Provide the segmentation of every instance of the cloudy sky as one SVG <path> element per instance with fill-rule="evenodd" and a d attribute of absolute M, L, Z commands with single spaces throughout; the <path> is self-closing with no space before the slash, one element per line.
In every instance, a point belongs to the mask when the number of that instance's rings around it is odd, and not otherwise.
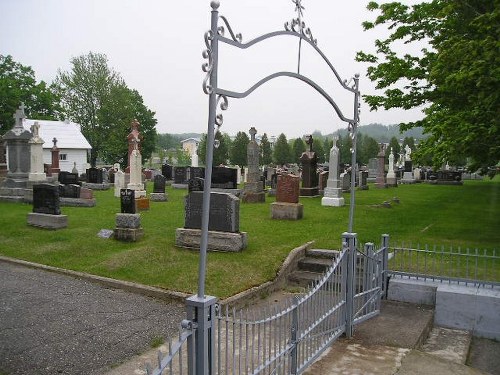
<path fill-rule="evenodd" d="M 203 35 L 210 26 L 210 0 L 171 1 L 165 0 L 0 0 L 0 53 L 13 56 L 14 60 L 34 69 L 37 79 L 52 82 L 59 69 L 66 71 L 70 69 L 70 59 L 91 51 L 106 54 L 110 67 L 121 74 L 128 86 L 139 91 L 148 107 L 155 112 L 158 122 L 157 129 L 159 133 L 207 132 L 208 97 L 202 92 L 202 82 L 205 74 L 202 70 L 204 42 Z M 260 134 L 277 135 L 284 132 L 289 138 L 320 130 L 324 135 L 346 126 L 337 116 L 329 103 L 312 88 L 299 81 L 288 78 L 280 78 L 270 82 L 245 99 L 229 99 L 229 110 L 224 112 L 223 131 L 232 134 L 255 127 Z M 319 46 L 343 79 L 350 79 L 356 72 L 361 74 L 360 87 L 363 94 L 374 94 L 374 85 L 365 77 L 366 66 L 354 61 L 356 50 L 373 51 L 373 42 L 384 30 L 364 32 L 360 23 L 375 16 L 366 9 L 367 0 L 303 0 L 304 20 L 317 40 Z M 298 38 L 283 36 L 243 51 L 227 45 L 221 45 L 219 61 L 219 87 L 243 92 L 266 75 L 279 71 L 297 71 Z M 242 33 L 244 42 L 271 31 L 283 30 L 284 23 L 296 17 L 295 6 L 291 0 L 221 0 L 220 14 L 226 16 L 235 32 Z M 346 117 L 353 117 L 352 95 L 340 89 L 332 73 L 312 49 L 303 43 L 301 72 L 321 85 L 335 100 Z M 361 124 L 377 123 L 392 124 L 421 118 L 421 110 L 407 111 L 394 110 L 371 112 L 363 102 L 361 108 Z"/>

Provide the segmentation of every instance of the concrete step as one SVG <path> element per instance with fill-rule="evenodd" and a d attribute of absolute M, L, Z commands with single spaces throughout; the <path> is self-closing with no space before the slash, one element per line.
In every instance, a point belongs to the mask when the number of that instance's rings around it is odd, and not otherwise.
<path fill-rule="evenodd" d="M 288 278 L 288 282 L 289 286 L 298 286 L 306 288 L 312 284 L 321 277 L 321 273 L 306 271 L 297 270 L 289 274 Z"/>
<path fill-rule="evenodd" d="M 339 251 L 335 250 L 325 249 L 311 249 L 306 251 L 306 256 L 314 258 L 317 258 L 332 259 L 338 256 L 339 252 Z"/>
<path fill-rule="evenodd" d="M 472 336 L 469 331 L 445 328 L 441 327 L 434 327 L 430 333 L 427 340 L 421 349 L 422 352 L 460 364 L 465 364 L 467 359 L 471 342 Z"/>
<path fill-rule="evenodd" d="M 395 374 L 400 375 L 438 374 L 441 375 L 483 375 L 488 374 L 477 369 L 460 364 L 417 350 L 413 350 L 403 357 L 401 364 L 401 366 Z"/>
<path fill-rule="evenodd" d="M 0 201 L 13 202 L 24 202 L 24 196 L 19 196 L 13 195 L 15 196 L 0 195 Z"/>
<path fill-rule="evenodd" d="M 333 258 L 318 258 L 306 256 L 305 258 L 301 259 L 298 263 L 298 269 L 302 271 L 306 271 L 318 273 L 320 274 L 325 272 L 332 266 L 333 262 Z"/>

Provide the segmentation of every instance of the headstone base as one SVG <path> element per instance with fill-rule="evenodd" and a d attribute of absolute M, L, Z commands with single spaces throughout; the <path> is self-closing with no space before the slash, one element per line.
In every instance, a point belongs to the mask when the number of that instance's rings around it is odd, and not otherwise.
<path fill-rule="evenodd" d="M 142 238 L 144 234 L 144 232 L 143 228 L 139 228 L 135 229 L 131 228 L 115 228 L 114 231 L 114 238 L 120 241 L 130 242 L 134 242 Z"/>
<path fill-rule="evenodd" d="M 297 220 L 302 219 L 303 215 L 303 204 L 299 203 L 275 202 L 271 204 L 271 218 L 281 220 Z"/>
<path fill-rule="evenodd" d="M 128 183 L 127 185 L 127 189 L 133 190 L 135 191 L 135 195 L 136 197 L 139 195 L 137 195 L 139 191 L 145 191 L 144 184 L 136 184 Z"/>
<path fill-rule="evenodd" d="M 375 185 L 378 188 L 387 188 L 388 186 L 385 180 L 385 178 L 381 178 L 377 177 L 377 179 Z"/>
<path fill-rule="evenodd" d="M 28 225 L 29 225 L 41 228 L 57 230 L 58 229 L 66 228 L 68 224 L 68 219 L 67 215 L 54 215 L 39 213 L 35 213 L 31 212 L 33 213 L 28 213 L 27 220 Z"/>
<path fill-rule="evenodd" d="M 267 192 L 268 196 L 276 196 L 276 189 L 274 188 L 269 188 Z"/>
<path fill-rule="evenodd" d="M 308 197 L 312 197 L 319 196 L 319 189 L 318 187 L 315 187 L 311 188 L 300 188 L 300 196 Z"/>
<path fill-rule="evenodd" d="M 82 187 L 87 188 L 93 190 L 106 190 L 110 189 L 110 184 L 108 183 L 91 183 L 83 182 L 82 185 Z"/>
<path fill-rule="evenodd" d="M 135 200 L 136 206 L 136 210 L 139 211 L 145 211 L 150 209 L 150 199 L 145 196 L 144 196 L 137 198 L 137 196 Z"/>
<path fill-rule="evenodd" d="M 397 187 L 397 179 L 394 175 L 394 177 L 387 177 L 387 185 L 390 187 Z"/>
<path fill-rule="evenodd" d="M 60 198 L 60 205 L 62 206 L 83 207 L 92 207 L 96 206 L 96 199 L 92 199 L 74 198 Z"/>
<path fill-rule="evenodd" d="M 47 180 L 47 177 L 45 173 L 30 173 L 28 178 L 30 182 L 43 182 Z"/>
<path fill-rule="evenodd" d="M 245 203 L 265 203 L 265 192 L 257 192 L 259 193 L 251 192 L 244 192 L 242 195 L 242 201 Z"/>
<path fill-rule="evenodd" d="M 413 173 L 411 172 L 404 172 L 403 178 L 401 179 L 401 183 L 404 184 L 412 184 L 416 183 L 416 181 L 413 177 Z"/>
<path fill-rule="evenodd" d="M 172 183 L 171 186 L 174 189 L 186 189 L 187 191 L 188 187 L 188 184 L 182 184 L 176 183 Z"/>
<path fill-rule="evenodd" d="M 168 200 L 167 197 L 168 196 L 164 193 L 152 193 L 149 195 L 149 199 L 152 201 L 159 202 L 164 202 Z"/>
<path fill-rule="evenodd" d="M 323 206 L 327 206 L 340 207 L 345 205 L 345 202 L 343 197 L 337 198 L 327 197 L 323 197 L 321 201 L 321 205 Z"/>
<path fill-rule="evenodd" d="M 248 237 L 246 232 L 239 232 L 235 233 L 231 232 L 209 231 L 208 234 L 208 240 L 207 249 L 210 251 L 237 252 L 241 251 L 247 247 Z M 175 242 L 176 246 L 194 249 L 200 249 L 201 235 L 201 229 L 196 229 L 176 228 L 176 237 Z"/>
<path fill-rule="evenodd" d="M 139 214 L 117 213 L 115 219 L 116 226 L 117 228 L 126 229 L 140 229 L 141 223 L 141 218 L 140 214 Z"/>

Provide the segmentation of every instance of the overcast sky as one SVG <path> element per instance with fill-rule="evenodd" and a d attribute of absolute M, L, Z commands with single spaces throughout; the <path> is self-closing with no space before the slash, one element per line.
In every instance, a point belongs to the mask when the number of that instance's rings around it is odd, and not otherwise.
<path fill-rule="evenodd" d="M 37 79 L 51 83 L 59 70 L 70 70 L 70 59 L 90 52 L 103 53 L 108 57 L 108 64 L 123 77 L 128 87 L 138 90 L 144 99 L 146 106 L 156 112 L 157 132 L 162 133 L 207 132 L 208 97 L 202 92 L 202 84 L 205 74 L 202 70 L 205 31 L 210 28 L 210 0 L 171 1 L 167 0 L 0 0 L 0 53 L 13 56 L 14 60 L 33 68 Z M 327 134 L 346 126 L 337 116 L 328 102 L 312 88 L 300 81 L 289 78 L 280 78 L 270 82 L 244 99 L 229 99 L 229 109 L 224 112 L 224 123 L 221 130 L 233 135 L 254 126 L 260 134 L 277 135 L 283 132 L 291 139 L 317 130 Z M 317 40 L 319 46 L 343 79 L 349 79 L 356 73 L 361 73 L 360 86 L 362 94 L 374 94 L 374 86 L 366 77 L 366 66 L 354 61 L 356 50 L 373 51 L 373 41 L 382 35 L 377 31 L 363 32 L 361 23 L 374 17 L 366 8 L 367 0 L 303 0 L 305 22 Z M 298 38 L 284 36 L 243 51 L 222 44 L 219 59 L 219 87 L 243 92 L 266 75 L 279 71 L 296 71 L 297 65 Z M 296 17 L 295 6 L 291 0 L 221 0 L 220 13 L 228 19 L 234 31 L 242 33 L 244 42 L 271 31 L 284 30 L 284 23 Z M 338 104 L 346 117 L 353 118 L 352 95 L 340 89 L 333 75 L 310 47 L 303 43 L 301 72 L 325 88 Z M 363 102 L 361 108 L 361 124 L 377 123 L 392 124 L 421 118 L 421 110 L 407 111 L 394 110 L 371 112 Z"/>

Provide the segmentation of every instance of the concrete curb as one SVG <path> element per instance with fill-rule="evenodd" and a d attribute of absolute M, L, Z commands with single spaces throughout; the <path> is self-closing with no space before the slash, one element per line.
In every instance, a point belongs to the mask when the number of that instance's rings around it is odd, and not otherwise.
<path fill-rule="evenodd" d="M 160 288 L 132 282 L 119 280 L 61 268 L 41 264 L 8 257 L 4 256 L 0 256 L 0 262 L 8 263 L 31 268 L 43 270 L 77 278 L 100 284 L 107 287 L 118 289 L 166 301 L 175 301 L 184 303 L 186 299 L 193 295 L 187 293 L 172 291 Z M 238 308 L 244 307 L 253 301 L 261 299 L 274 292 L 281 289 L 285 286 L 288 274 L 296 268 L 299 260 L 305 256 L 306 250 L 310 248 L 315 241 L 311 241 L 292 250 L 283 263 L 274 280 L 270 281 L 227 298 L 219 301 L 220 305 L 228 305 Z"/>

